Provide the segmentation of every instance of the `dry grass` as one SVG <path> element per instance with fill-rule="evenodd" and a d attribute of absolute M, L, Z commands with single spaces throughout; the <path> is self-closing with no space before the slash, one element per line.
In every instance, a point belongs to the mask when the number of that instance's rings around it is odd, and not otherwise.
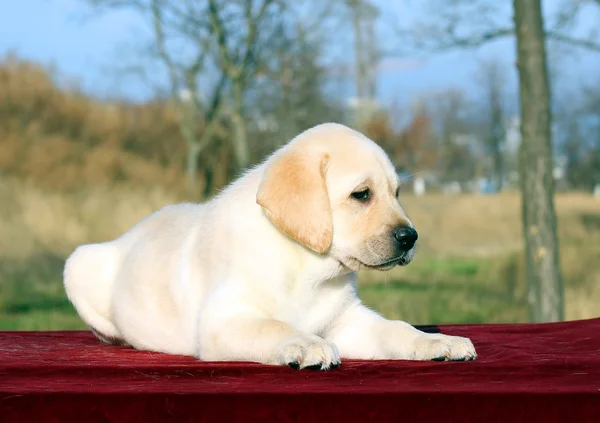
<path fill-rule="evenodd" d="M 179 134 L 175 112 L 168 102 L 158 101 L 137 105 L 114 101 L 101 101 L 87 96 L 75 87 L 62 87 L 55 82 L 56 76 L 49 68 L 11 56 L 0 58 L 0 174 L 16 176 L 40 186 L 57 191 L 77 190 L 99 184 L 111 184 L 117 181 L 174 188 L 181 184 L 183 178 L 182 165 L 185 160 L 185 145 Z"/>
<path fill-rule="evenodd" d="M 160 188 L 135 188 L 130 185 L 97 186 L 88 190 L 68 193 L 49 192 L 31 184 L 14 179 L 0 178 L 0 329 L 79 329 L 84 327 L 65 297 L 62 285 L 62 271 L 65 259 L 76 246 L 84 243 L 104 241 L 121 234 L 146 215 L 167 204 L 179 201 L 179 197 Z"/>
<path fill-rule="evenodd" d="M 77 245 L 110 239 L 122 233 L 146 215 L 164 205 L 183 200 L 182 166 L 185 158 L 184 144 L 178 134 L 175 115 L 168 102 L 160 101 L 139 105 L 97 100 L 86 96 L 75 88 L 58 87 L 52 70 L 9 56 L 0 59 L 0 329 L 73 329 L 84 327 L 65 297 L 62 288 L 62 268 L 66 257 Z M 405 197 L 404 204 L 420 231 L 419 252 L 415 261 L 409 267 L 386 273 L 361 274 L 363 299 L 386 315 L 419 323 L 524 321 L 527 317 L 523 271 L 519 198 L 515 193 L 496 196 L 446 196 Z M 568 194 L 557 197 L 561 244 L 561 253 L 566 289 L 567 319 L 600 316 L 600 202 L 582 194 Z M 218 142 L 203 152 L 200 162 L 206 165 L 219 164 L 213 168 L 216 187 L 228 178 L 231 152 Z"/>
<path fill-rule="evenodd" d="M 526 320 L 525 285 L 523 274 L 519 201 L 516 193 L 497 196 L 462 196 L 448 197 L 437 195 L 421 198 L 407 197 L 403 202 L 420 230 L 420 250 L 412 265 L 386 273 L 368 272 L 361 275 L 362 295 L 366 302 L 390 317 L 406 319 L 414 323 L 472 322 L 517 322 Z M 65 193 L 50 192 L 16 179 L 0 179 L 0 329 L 54 329 L 83 327 L 64 297 L 61 272 L 64 258 L 79 244 L 107 240 L 121 233 L 152 211 L 182 198 L 161 188 L 142 188 L 130 185 L 96 186 L 88 190 Z M 567 319 L 594 317 L 600 315 L 600 202 L 582 194 L 565 194 L 557 199 L 562 246 L 561 253 L 566 286 Z"/>
<path fill-rule="evenodd" d="M 84 243 L 104 241 L 121 234 L 142 218 L 166 204 L 177 202 L 179 198 L 161 188 L 135 188 L 130 185 L 98 186 L 88 190 L 74 192 L 65 194 L 45 191 L 30 184 L 13 179 L 0 179 L 0 257 L 7 259 L 23 259 L 42 252 L 48 252 L 65 257 L 76 246 Z"/>

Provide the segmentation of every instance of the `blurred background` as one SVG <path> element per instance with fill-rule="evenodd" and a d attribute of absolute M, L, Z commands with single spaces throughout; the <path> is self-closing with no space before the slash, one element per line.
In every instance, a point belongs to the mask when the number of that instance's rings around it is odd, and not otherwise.
<path fill-rule="evenodd" d="M 0 330 L 85 329 L 63 293 L 62 274 L 64 260 L 78 244 L 110 240 L 159 207 L 178 201 L 200 201 L 212 195 L 240 173 L 303 130 L 326 121 L 341 122 L 364 132 L 388 151 L 403 179 L 401 200 L 420 232 L 419 251 L 411 266 L 384 273 L 361 273 L 361 295 L 366 303 L 391 318 L 401 318 L 415 324 L 513 322 L 528 321 L 518 165 L 520 115 L 512 0 L 19 0 L 0 4 Z M 600 1 L 590 0 L 542 0 L 550 83 L 556 200 L 566 319 L 600 317 Z"/>

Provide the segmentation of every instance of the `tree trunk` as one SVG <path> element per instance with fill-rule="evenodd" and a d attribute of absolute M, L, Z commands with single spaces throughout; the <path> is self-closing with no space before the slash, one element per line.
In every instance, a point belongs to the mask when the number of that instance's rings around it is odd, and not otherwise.
<path fill-rule="evenodd" d="M 501 149 L 494 150 L 494 158 L 493 156 L 494 164 L 494 182 L 497 193 L 503 190 L 504 177 L 503 164 L 503 155 Z"/>
<path fill-rule="evenodd" d="M 362 15 L 361 0 L 350 0 L 348 3 L 351 9 L 354 35 L 354 49 L 356 73 L 355 77 L 356 81 L 356 95 L 357 99 L 362 100 L 366 97 L 367 93 L 365 92 L 366 80 L 366 74 L 365 53 L 361 23 Z"/>
<path fill-rule="evenodd" d="M 501 145 L 505 135 L 503 124 L 503 113 L 501 101 L 500 87 L 496 85 L 491 87 L 490 99 L 491 115 L 491 137 L 490 141 L 492 153 L 493 167 L 493 181 L 497 191 L 501 191 L 503 187 L 504 174 L 503 163 L 503 153 Z"/>
<path fill-rule="evenodd" d="M 237 81 L 233 85 L 233 101 L 234 101 L 232 114 L 233 136 L 233 148 L 237 166 L 239 170 L 247 168 L 250 162 L 245 121 L 243 117 L 243 88 Z"/>
<path fill-rule="evenodd" d="M 564 293 L 559 261 L 559 252 L 554 201 L 554 190 L 551 130 L 550 98 L 541 7 L 541 0 L 514 0 L 514 16 L 517 39 L 518 67 L 520 87 L 521 125 L 522 142 L 520 149 L 520 181 L 522 197 L 522 211 L 528 285 L 529 320 L 536 322 L 560 321 L 564 319 Z"/>
<path fill-rule="evenodd" d="M 207 165 L 204 169 L 204 179 L 205 183 L 203 191 L 203 199 L 207 199 L 212 194 L 214 187 L 214 170 L 212 166 Z"/>
<path fill-rule="evenodd" d="M 189 193 L 195 197 L 198 195 L 197 188 L 197 181 L 198 161 L 201 150 L 198 144 L 193 142 L 187 141 L 187 163 L 186 167 L 187 181 L 187 186 Z"/>

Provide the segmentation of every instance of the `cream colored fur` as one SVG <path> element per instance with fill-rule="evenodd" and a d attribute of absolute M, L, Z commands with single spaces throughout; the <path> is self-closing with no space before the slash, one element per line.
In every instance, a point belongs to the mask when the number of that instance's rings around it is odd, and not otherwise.
<path fill-rule="evenodd" d="M 398 182 L 394 167 L 382 149 L 363 135 L 344 126 L 329 123 L 305 131 L 206 203 L 170 205 L 152 214 L 116 240 L 78 247 L 68 259 L 63 273 L 66 293 L 82 318 L 104 342 L 129 345 L 137 349 L 194 356 L 203 360 L 238 360 L 326 369 L 337 366 L 343 358 L 428 360 L 435 359 L 475 359 L 474 345 L 466 338 L 424 333 L 403 322 L 387 320 L 361 303 L 356 292 L 356 271 L 362 268 L 388 269 L 398 264 L 407 264 L 414 256 L 414 247 L 399 259 L 394 248 L 392 230 L 400 225 L 413 226 L 396 197 Z M 368 188 L 372 198 L 360 203 L 350 194 Z"/>

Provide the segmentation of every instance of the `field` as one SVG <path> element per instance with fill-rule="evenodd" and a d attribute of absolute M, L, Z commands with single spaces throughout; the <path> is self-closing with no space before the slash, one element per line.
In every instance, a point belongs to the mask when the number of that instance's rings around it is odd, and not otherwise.
<path fill-rule="evenodd" d="M 371 272 L 361 274 L 361 295 L 366 303 L 391 318 L 401 318 L 416 324 L 503 322 L 523 322 L 528 319 L 525 298 L 526 286 L 523 267 L 519 199 L 516 193 L 494 196 L 450 196 L 434 195 L 418 198 L 406 196 L 403 203 L 420 232 L 419 250 L 412 265 L 385 273 Z M 159 188 L 145 189 L 129 185 L 98 186 L 82 191 L 54 193 L 14 179 L 0 179 L 0 330 L 44 330 L 85 328 L 66 298 L 62 288 L 62 269 L 65 259 L 74 247 L 82 243 L 106 240 L 119 234 L 156 208 L 181 199 Z M 566 318 L 573 319 L 600 316 L 600 202 L 585 194 L 560 194 L 557 199 L 562 263 L 566 289 Z"/>

